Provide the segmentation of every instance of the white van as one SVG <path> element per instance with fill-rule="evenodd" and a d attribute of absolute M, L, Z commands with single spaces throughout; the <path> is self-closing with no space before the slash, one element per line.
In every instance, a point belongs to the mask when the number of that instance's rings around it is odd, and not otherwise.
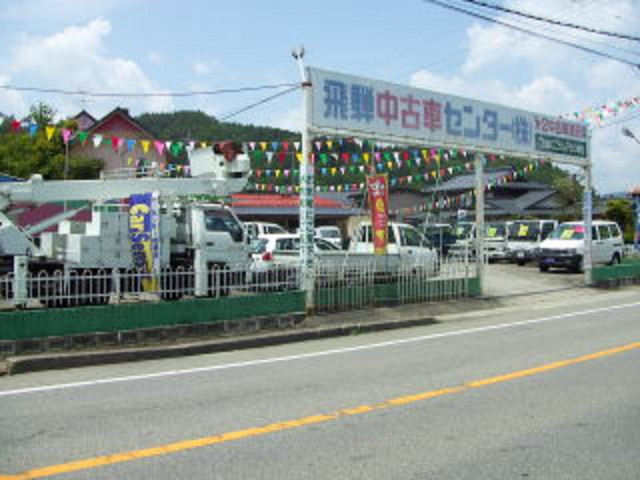
<path fill-rule="evenodd" d="M 405 223 L 389 222 L 388 227 L 388 240 L 387 253 L 410 256 L 418 263 L 428 266 L 431 271 L 437 269 L 438 261 L 438 254 L 423 234 L 413 226 Z M 372 225 L 370 221 L 365 221 L 360 223 L 356 229 L 354 239 L 350 242 L 349 251 L 357 253 L 374 253 Z"/>
<path fill-rule="evenodd" d="M 541 244 L 556 227 L 558 223 L 556 220 L 516 220 L 508 227 L 507 244 L 507 258 L 521 266 L 524 266 L 526 262 L 535 260 L 538 256 L 539 249 Z"/>
<path fill-rule="evenodd" d="M 287 234 L 289 232 L 281 226 L 275 223 L 263 222 L 258 222 L 250 221 L 248 222 L 244 222 L 244 225 L 250 238 L 265 238 L 266 236 L 273 235 Z"/>
<path fill-rule="evenodd" d="M 315 236 L 333 244 L 334 245 L 342 250 L 342 235 L 340 229 L 336 226 L 319 226 L 315 228 Z"/>
<path fill-rule="evenodd" d="M 553 267 L 564 267 L 576 272 L 583 271 L 584 241 L 585 227 L 583 222 L 567 222 L 561 224 L 549 234 L 548 238 L 541 244 L 539 252 L 539 269 L 544 272 Z M 616 264 L 621 262 L 623 249 L 623 240 L 621 231 L 617 223 L 609 221 L 592 221 L 592 261 L 594 265 L 603 264 Z"/>

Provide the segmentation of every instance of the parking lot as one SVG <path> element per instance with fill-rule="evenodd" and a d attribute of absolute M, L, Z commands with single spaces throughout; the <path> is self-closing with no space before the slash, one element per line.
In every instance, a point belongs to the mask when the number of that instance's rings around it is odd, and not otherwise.
<path fill-rule="evenodd" d="M 539 272 L 537 263 L 529 263 L 524 266 L 507 263 L 493 263 L 488 265 L 486 270 L 485 295 L 490 296 L 504 296 L 551 291 L 580 287 L 584 285 L 584 278 L 583 274 L 570 273 L 565 270 L 554 270 L 544 273 Z"/>

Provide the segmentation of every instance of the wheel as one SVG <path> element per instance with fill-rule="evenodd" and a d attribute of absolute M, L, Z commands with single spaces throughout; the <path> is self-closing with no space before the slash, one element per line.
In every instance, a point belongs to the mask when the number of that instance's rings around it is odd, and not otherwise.
<path fill-rule="evenodd" d="M 573 265 L 570 269 L 573 273 L 580 273 L 584 271 L 584 261 L 582 260 L 580 260 L 577 264 Z"/>
<path fill-rule="evenodd" d="M 619 265 L 621 263 L 621 259 L 619 253 L 615 252 L 610 263 L 611 266 Z"/>
<path fill-rule="evenodd" d="M 520 266 L 524 266 L 526 262 L 522 259 L 518 259 L 517 261 L 517 265 Z"/>
<path fill-rule="evenodd" d="M 541 263 L 539 265 L 539 271 L 542 272 L 547 272 L 549 269 L 549 265 Z"/>

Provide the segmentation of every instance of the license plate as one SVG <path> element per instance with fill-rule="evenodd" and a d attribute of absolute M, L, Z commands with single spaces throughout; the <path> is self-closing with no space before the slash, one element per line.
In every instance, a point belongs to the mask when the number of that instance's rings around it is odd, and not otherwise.
<path fill-rule="evenodd" d="M 543 263 L 545 263 L 550 264 L 555 262 L 555 259 L 551 258 L 545 258 L 544 260 L 543 258 Z"/>
<path fill-rule="evenodd" d="M 525 256 L 524 252 L 518 252 L 517 255 L 518 258 L 524 258 Z"/>

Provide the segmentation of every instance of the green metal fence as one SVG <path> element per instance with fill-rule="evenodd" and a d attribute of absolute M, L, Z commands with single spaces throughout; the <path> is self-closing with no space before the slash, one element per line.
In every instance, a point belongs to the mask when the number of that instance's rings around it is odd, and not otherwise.
<path fill-rule="evenodd" d="M 593 269 L 592 280 L 595 285 L 603 285 L 615 283 L 636 282 L 640 281 L 640 262 L 633 263 L 623 263 L 618 265 L 597 267 Z"/>
<path fill-rule="evenodd" d="M 0 313 L 0 341 L 42 338 L 104 332 L 111 332 L 216 322 L 221 321 L 301 313 L 305 312 L 304 295 L 300 290 L 278 293 L 185 300 L 170 302 L 144 303 L 66 308 L 48 308 L 29 310 L 13 310 Z"/>

